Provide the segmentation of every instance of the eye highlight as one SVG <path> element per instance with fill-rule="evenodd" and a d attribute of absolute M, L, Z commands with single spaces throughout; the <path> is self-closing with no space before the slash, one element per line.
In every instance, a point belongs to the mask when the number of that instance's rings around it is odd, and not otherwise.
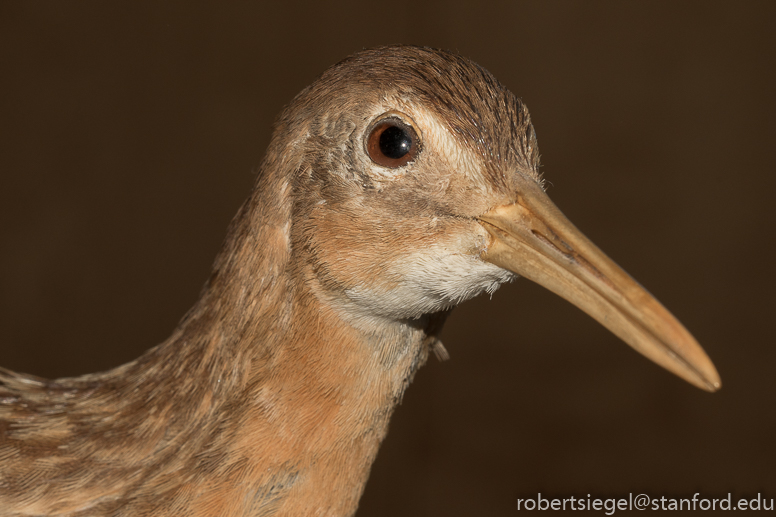
<path fill-rule="evenodd" d="M 415 159 L 420 151 L 420 140 L 415 130 L 408 124 L 398 117 L 392 116 L 378 121 L 371 129 L 366 141 L 366 150 L 373 162 L 383 167 L 396 168 L 403 166 Z"/>

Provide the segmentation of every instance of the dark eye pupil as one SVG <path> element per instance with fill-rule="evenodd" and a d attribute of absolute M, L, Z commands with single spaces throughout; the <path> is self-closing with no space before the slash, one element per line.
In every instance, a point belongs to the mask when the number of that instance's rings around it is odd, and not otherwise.
<path fill-rule="evenodd" d="M 403 157 L 410 152 L 412 145 L 412 138 L 406 131 L 399 127 L 395 126 L 390 126 L 383 131 L 379 138 L 379 147 L 381 152 L 387 157 L 393 159 L 398 159 Z"/>

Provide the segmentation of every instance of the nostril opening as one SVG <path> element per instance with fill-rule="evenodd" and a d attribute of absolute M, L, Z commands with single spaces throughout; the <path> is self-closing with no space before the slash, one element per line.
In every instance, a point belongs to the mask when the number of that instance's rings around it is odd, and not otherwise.
<path fill-rule="evenodd" d="M 552 248 L 559 253 L 565 256 L 568 256 L 568 253 L 563 252 L 563 251 L 545 236 L 540 232 L 536 230 L 531 230 L 531 232 L 535 237 L 546 245 Z"/>
<path fill-rule="evenodd" d="M 582 256 L 581 256 L 565 243 L 562 240 L 558 239 L 567 250 L 566 252 L 560 248 L 544 235 L 540 232 L 536 230 L 531 230 L 531 234 L 548 247 L 552 248 L 568 260 L 576 264 L 585 268 L 611 286 L 611 282 L 595 267 Z"/>

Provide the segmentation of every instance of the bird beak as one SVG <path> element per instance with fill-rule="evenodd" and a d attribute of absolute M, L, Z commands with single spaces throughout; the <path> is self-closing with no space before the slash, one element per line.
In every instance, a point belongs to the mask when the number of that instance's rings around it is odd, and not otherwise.
<path fill-rule="evenodd" d="M 721 387 L 720 378 L 713 364 L 699 344 L 679 322 L 651 295 L 630 276 L 602 252 L 565 217 L 534 180 L 521 177 L 519 197 L 515 204 L 497 207 L 479 217 L 479 221 L 493 237 L 482 259 L 534 281 L 571 302 L 588 314 L 643 355 L 699 388 L 713 392 Z"/>

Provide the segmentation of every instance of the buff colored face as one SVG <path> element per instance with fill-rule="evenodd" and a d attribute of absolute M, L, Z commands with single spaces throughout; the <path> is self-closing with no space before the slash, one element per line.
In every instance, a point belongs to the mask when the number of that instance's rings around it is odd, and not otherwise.
<path fill-rule="evenodd" d="M 580 307 L 645 356 L 701 388 L 714 392 L 721 385 L 716 370 L 699 345 L 672 315 L 573 226 L 544 193 L 536 168 L 511 160 L 492 160 L 463 143 L 444 115 L 398 95 L 373 104 L 356 125 L 348 127 L 347 145 L 321 158 L 329 168 L 327 187 L 319 189 L 322 200 L 312 207 L 309 217 L 319 233 L 312 245 L 323 285 L 342 294 L 338 302 L 349 319 L 367 325 L 382 319 L 412 319 L 444 310 L 484 292 L 491 292 L 520 275 L 536 281 Z M 521 145 L 536 145 L 529 122 Z"/>

